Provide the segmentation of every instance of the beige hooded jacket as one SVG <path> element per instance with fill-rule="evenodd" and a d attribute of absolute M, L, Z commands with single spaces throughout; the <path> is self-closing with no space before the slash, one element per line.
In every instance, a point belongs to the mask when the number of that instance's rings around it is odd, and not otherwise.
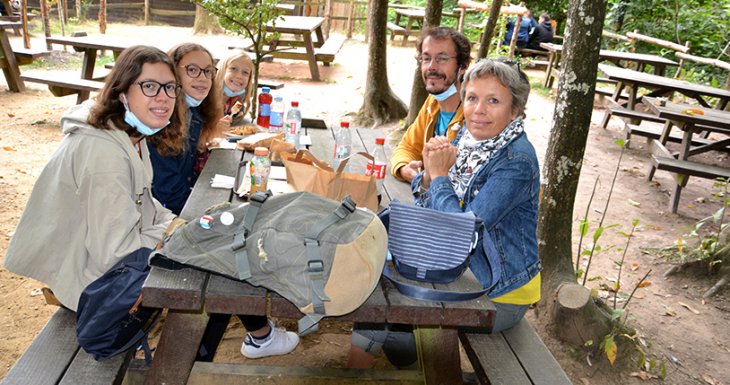
<path fill-rule="evenodd" d="M 75 311 L 81 293 L 86 286 L 104 273 L 123 257 L 141 247 L 153 248 L 161 239 L 168 224 L 174 217 L 170 211 L 162 207 L 151 195 L 152 170 L 146 143 L 142 140 L 138 150 L 124 131 L 97 129 L 86 123 L 93 101 L 70 108 L 61 120 L 61 128 L 65 136 L 38 178 L 4 258 L 4 264 L 9 271 L 39 280 L 47 284 L 65 306 Z"/>

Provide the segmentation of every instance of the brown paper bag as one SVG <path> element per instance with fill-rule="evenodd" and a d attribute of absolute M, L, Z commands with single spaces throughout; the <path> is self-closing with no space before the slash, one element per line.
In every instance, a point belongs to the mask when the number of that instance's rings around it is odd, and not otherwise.
<path fill-rule="evenodd" d="M 237 143 L 237 149 L 244 151 L 253 151 L 257 147 L 265 147 L 269 148 L 271 144 L 274 139 L 283 139 L 283 133 L 258 133 L 241 139 Z"/>
<path fill-rule="evenodd" d="M 295 154 L 297 151 L 295 146 L 290 143 L 283 141 L 279 139 L 275 139 L 271 142 L 270 149 L 270 157 L 272 162 L 277 162 L 282 160 L 282 153 L 287 152 L 285 153 Z"/>
<path fill-rule="evenodd" d="M 345 196 L 350 195 L 359 207 L 365 207 L 375 212 L 378 210 L 377 189 L 375 177 L 362 175 L 343 171 L 350 159 L 355 156 L 363 156 L 373 162 L 373 158 L 370 154 L 363 152 L 356 153 L 341 161 L 338 170 L 334 170 L 327 164 L 319 160 L 307 150 L 300 150 L 294 155 L 282 152 L 282 157 L 287 175 L 287 181 L 297 191 L 306 191 L 327 197 L 334 200 L 342 200 Z"/>

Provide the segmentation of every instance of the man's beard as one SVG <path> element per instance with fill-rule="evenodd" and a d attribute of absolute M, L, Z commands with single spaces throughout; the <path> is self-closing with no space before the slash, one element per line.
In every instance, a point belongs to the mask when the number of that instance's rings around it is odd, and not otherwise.
<path fill-rule="evenodd" d="M 449 80 L 445 73 L 438 71 L 434 70 L 427 73 L 423 80 L 424 80 L 424 84 L 427 91 L 428 92 L 433 95 L 442 93 L 448 89 L 456 80 L 455 78 L 449 82 Z M 429 86 L 429 79 L 433 79 L 435 80 L 434 76 L 440 79 L 444 79 L 445 81 L 444 85 L 440 86 L 435 85 Z M 438 88 L 432 88 L 434 87 L 440 87 Z"/>

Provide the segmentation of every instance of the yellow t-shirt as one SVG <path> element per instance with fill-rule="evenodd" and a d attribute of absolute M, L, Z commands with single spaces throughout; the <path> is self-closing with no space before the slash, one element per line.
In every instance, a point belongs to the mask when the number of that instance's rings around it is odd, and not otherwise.
<path fill-rule="evenodd" d="M 521 287 L 496 298 L 493 298 L 492 301 L 500 303 L 519 305 L 530 305 L 539 301 L 540 299 L 541 275 L 539 272 L 537 275 L 526 284 Z"/>

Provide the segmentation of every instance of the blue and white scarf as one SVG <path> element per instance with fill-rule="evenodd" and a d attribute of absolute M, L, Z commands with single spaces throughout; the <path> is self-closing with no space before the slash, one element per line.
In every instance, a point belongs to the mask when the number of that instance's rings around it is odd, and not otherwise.
<path fill-rule="evenodd" d="M 524 131 L 524 123 L 522 118 L 517 118 L 508 124 L 506 128 L 497 135 L 489 139 L 478 141 L 471 134 L 467 128 L 457 144 L 458 151 L 455 164 L 449 170 L 448 176 L 455 191 L 460 200 L 463 200 L 466 191 L 474 175 L 476 175 L 482 167 L 486 166 L 494 155 L 508 144 Z"/>

